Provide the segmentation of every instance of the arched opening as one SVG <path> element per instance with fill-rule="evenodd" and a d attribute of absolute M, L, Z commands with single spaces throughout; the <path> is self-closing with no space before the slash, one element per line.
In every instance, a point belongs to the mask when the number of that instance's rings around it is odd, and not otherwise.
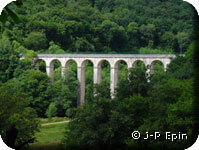
<path fill-rule="evenodd" d="M 164 64 L 159 60 L 155 60 L 151 63 L 150 74 L 161 73 L 159 72 L 164 72 Z"/>
<path fill-rule="evenodd" d="M 98 64 L 98 68 L 102 69 L 101 70 L 101 80 L 100 78 L 101 82 L 106 83 L 110 83 L 110 63 L 106 60 L 101 60 Z"/>
<path fill-rule="evenodd" d="M 37 69 L 45 73 L 46 73 L 46 64 L 44 60 L 40 59 L 38 60 L 37 61 L 35 66 L 36 68 Z"/>
<path fill-rule="evenodd" d="M 132 65 L 133 69 L 134 68 L 146 69 L 148 67 L 146 66 L 145 66 L 144 62 L 141 60 L 136 60 Z"/>
<path fill-rule="evenodd" d="M 99 91 L 104 94 L 104 97 L 110 97 L 110 81 L 111 67 L 109 61 L 108 61 L 104 59 L 100 61 L 99 61 L 97 65 L 98 71 L 98 82 L 96 82 L 102 86 L 98 87 L 102 90 Z"/>
<path fill-rule="evenodd" d="M 85 77 L 85 100 L 87 101 L 92 100 L 94 92 L 93 89 L 94 88 L 93 85 L 93 77 L 94 71 L 93 73 L 94 67 L 93 62 L 90 60 L 84 60 L 82 64 L 83 69 L 84 67 L 85 75 L 84 73 Z"/>
<path fill-rule="evenodd" d="M 71 74 L 68 73 L 72 71 L 74 74 L 76 79 L 77 77 L 77 62 L 75 60 L 71 59 L 67 61 L 65 65 L 65 69 L 63 70 L 64 76 L 65 77 L 66 77 Z"/>
<path fill-rule="evenodd" d="M 128 67 L 127 63 L 123 60 L 120 60 L 116 62 L 115 67 L 116 68 L 118 69 L 118 76 L 117 74 L 118 78 L 118 83 L 122 80 L 126 80 L 128 77 Z"/>
<path fill-rule="evenodd" d="M 61 68 L 62 70 L 61 66 L 61 62 L 59 60 L 55 59 L 51 61 L 50 64 L 50 75 L 54 74 L 52 75 L 54 76 L 61 76 Z"/>

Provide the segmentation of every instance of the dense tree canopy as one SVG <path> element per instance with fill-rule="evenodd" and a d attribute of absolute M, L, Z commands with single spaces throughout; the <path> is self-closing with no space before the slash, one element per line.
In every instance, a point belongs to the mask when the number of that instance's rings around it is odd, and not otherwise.
<path fill-rule="evenodd" d="M 142 47 L 156 48 L 163 50 L 171 50 L 174 52 L 185 52 L 192 40 L 194 40 L 193 29 L 195 12 L 192 6 L 187 3 L 180 0 L 173 1 L 169 0 L 164 1 L 158 0 L 116 0 L 112 1 L 96 0 L 68 0 L 70 1 L 63 0 L 59 1 L 51 0 L 37 1 L 27 0 L 23 2 L 23 7 L 16 9 L 11 3 L 10 7 L 17 12 L 21 22 L 20 24 L 14 24 L 7 22 L 5 24 L 2 28 L 2 33 L 8 32 L 10 41 L 15 40 L 25 47 L 32 50 L 43 52 L 47 50 L 51 46 L 49 42 L 53 42 L 66 52 L 82 52 L 86 51 L 95 52 L 107 52 L 111 51 L 124 52 L 137 52 Z"/>

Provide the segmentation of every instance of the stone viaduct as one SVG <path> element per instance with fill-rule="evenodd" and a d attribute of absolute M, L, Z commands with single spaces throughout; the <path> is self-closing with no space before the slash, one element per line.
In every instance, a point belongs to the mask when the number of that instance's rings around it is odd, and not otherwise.
<path fill-rule="evenodd" d="M 78 106 L 79 106 L 84 102 L 85 94 L 85 64 L 88 60 L 92 62 L 93 63 L 94 73 L 94 84 L 98 84 L 100 83 L 102 79 L 101 72 L 101 65 L 104 60 L 108 61 L 110 65 L 110 81 L 111 97 L 114 97 L 114 89 L 116 88 L 118 81 L 118 64 L 122 61 L 126 62 L 128 69 L 135 67 L 138 61 L 142 61 L 148 69 L 147 71 L 151 73 L 152 75 L 153 71 L 153 66 L 156 61 L 161 61 L 164 66 L 164 70 L 166 70 L 168 64 L 170 63 L 171 59 L 175 57 L 175 55 L 173 54 L 38 54 L 37 59 L 36 57 L 36 62 L 42 60 L 45 62 L 46 66 L 46 72 L 49 76 L 53 73 L 54 69 L 54 63 L 57 59 L 61 64 L 62 68 L 62 73 L 63 75 L 63 70 L 69 66 L 69 64 L 72 60 L 76 62 L 77 66 L 77 76 L 79 84 L 78 85 Z"/>

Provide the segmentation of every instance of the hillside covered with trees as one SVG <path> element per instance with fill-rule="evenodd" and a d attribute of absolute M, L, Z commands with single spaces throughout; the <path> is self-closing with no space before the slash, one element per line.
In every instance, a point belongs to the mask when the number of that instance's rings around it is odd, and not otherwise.
<path fill-rule="evenodd" d="M 189 45 L 194 40 L 193 29 L 194 22 L 193 19 L 195 9 L 189 4 L 180 0 L 127 0 L 113 0 L 109 1 L 103 0 L 51 0 L 23 0 L 23 6 L 20 8 L 15 8 L 15 5 L 9 6 L 18 13 L 21 23 L 17 25 L 12 22 L 8 22 L 3 26 L 1 36 L 7 37 L 11 42 L 15 41 L 25 48 L 31 50 L 38 52 L 48 52 L 52 53 L 61 52 L 126 52 L 136 53 L 140 51 L 149 52 L 156 48 L 158 52 L 162 51 L 171 52 L 185 52 Z"/>

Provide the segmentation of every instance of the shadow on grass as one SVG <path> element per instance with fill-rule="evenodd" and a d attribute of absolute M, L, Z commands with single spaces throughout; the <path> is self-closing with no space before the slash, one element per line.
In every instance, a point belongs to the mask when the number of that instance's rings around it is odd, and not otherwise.
<path fill-rule="evenodd" d="M 64 149 L 63 145 L 59 142 L 55 142 L 47 144 L 35 145 L 31 145 L 23 148 L 20 150 L 64 150 Z"/>

